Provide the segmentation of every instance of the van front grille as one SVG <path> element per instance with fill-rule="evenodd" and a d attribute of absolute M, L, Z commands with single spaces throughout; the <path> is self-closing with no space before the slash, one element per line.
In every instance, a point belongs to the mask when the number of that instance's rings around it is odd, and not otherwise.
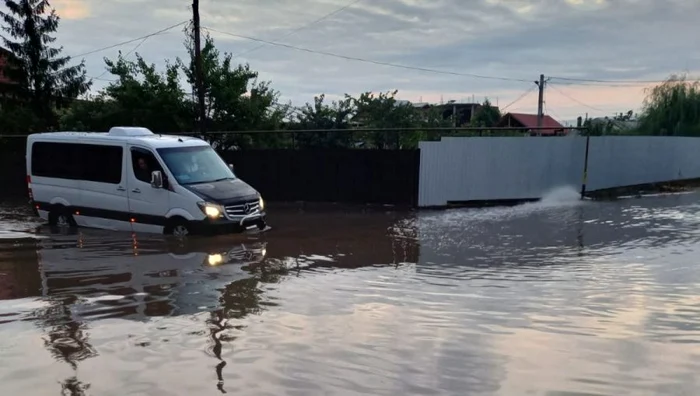
<path fill-rule="evenodd" d="M 234 205 L 225 206 L 225 211 L 228 216 L 245 216 L 257 213 L 260 209 L 258 200 L 250 201 Z"/>

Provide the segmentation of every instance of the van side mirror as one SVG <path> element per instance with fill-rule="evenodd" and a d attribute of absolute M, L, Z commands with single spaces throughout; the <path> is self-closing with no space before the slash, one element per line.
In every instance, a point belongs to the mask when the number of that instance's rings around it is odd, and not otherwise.
<path fill-rule="evenodd" d="M 151 174 L 151 186 L 154 188 L 159 188 L 157 189 L 163 188 L 163 176 L 161 172 L 162 171 L 153 171 Z"/>
<path fill-rule="evenodd" d="M 228 164 L 229 169 L 233 172 L 234 171 L 234 167 L 233 164 Z"/>

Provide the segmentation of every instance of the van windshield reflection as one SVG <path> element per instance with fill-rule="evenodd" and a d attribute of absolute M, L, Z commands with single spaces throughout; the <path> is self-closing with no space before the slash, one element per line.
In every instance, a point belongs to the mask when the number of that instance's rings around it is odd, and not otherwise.
<path fill-rule="evenodd" d="M 187 185 L 205 183 L 235 179 L 235 175 L 217 153 L 209 146 L 161 148 L 157 149 L 158 152 L 165 164 L 180 185 Z"/>

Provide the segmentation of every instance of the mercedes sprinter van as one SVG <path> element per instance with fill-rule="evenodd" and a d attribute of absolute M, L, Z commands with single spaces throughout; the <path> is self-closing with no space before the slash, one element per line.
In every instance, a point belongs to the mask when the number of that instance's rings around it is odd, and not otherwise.
<path fill-rule="evenodd" d="M 178 236 L 203 233 L 238 232 L 253 227 L 266 229 L 264 200 L 256 190 L 235 175 L 232 165 L 227 165 L 206 141 L 194 137 L 159 135 L 140 127 L 112 127 L 108 133 L 86 132 L 53 132 L 28 135 L 26 150 L 27 181 L 30 201 L 36 214 L 53 226 L 70 227 L 85 227 L 124 231 L 172 234 Z"/>

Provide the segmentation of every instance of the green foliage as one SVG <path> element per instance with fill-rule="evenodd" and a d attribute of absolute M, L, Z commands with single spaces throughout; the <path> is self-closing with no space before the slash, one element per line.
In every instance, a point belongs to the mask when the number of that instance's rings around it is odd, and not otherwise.
<path fill-rule="evenodd" d="M 5 0 L 5 6 L 9 12 L 0 11 L 0 17 L 4 23 L 2 29 L 7 34 L 2 37 L 3 45 L 11 52 L 6 72 L 7 76 L 16 83 L 13 93 L 20 101 L 28 104 L 36 121 L 27 126 L 27 132 L 38 130 L 50 129 L 57 126 L 56 108 L 66 106 L 89 89 L 90 84 L 85 73 L 84 61 L 74 66 L 68 66 L 71 57 L 60 56 L 63 48 L 50 46 L 57 40 L 52 34 L 56 32 L 60 18 L 50 6 L 47 0 Z"/>
<path fill-rule="evenodd" d="M 136 61 L 129 61 L 120 53 L 116 61 L 105 59 L 108 71 L 118 78 L 91 100 L 76 102 L 69 111 L 64 112 L 61 117 L 62 126 L 69 129 L 93 131 L 104 131 L 115 125 L 135 125 L 147 127 L 155 132 L 177 132 L 191 129 L 192 120 L 191 107 L 186 103 L 184 90 L 180 87 L 178 65 L 167 65 L 165 72 L 159 74 L 154 64 L 148 64 L 139 54 L 135 54 Z"/>
<path fill-rule="evenodd" d="M 487 128 L 491 127 L 495 127 L 498 122 L 501 118 L 500 110 L 492 105 L 487 97 L 483 103 L 476 111 L 469 126 L 476 127 L 483 127 Z"/>
<path fill-rule="evenodd" d="M 427 138 L 427 134 L 415 128 L 425 128 L 445 126 L 449 124 L 435 111 L 422 111 L 415 108 L 409 103 L 401 103 L 396 100 L 397 91 L 383 92 L 376 95 L 368 91 L 355 98 L 345 96 L 352 101 L 355 108 L 355 114 L 352 121 L 367 129 L 375 129 L 374 131 L 369 131 L 360 136 L 368 148 L 387 149 L 399 149 L 416 148 L 420 140 Z M 390 129 L 399 129 L 392 131 L 377 131 L 376 129 Z"/>
<path fill-rule="evenodd" d="M 303 133 L 295 136 L 295 145 L 300 148 L 319 147 L 351 147 L 354 143 L 353 135 L 347 131 L 350 127 L 350 119 L 355 112 L 352 100 L 347 97 L 343 100 L 338 101 L 334 101 L 329 104 L 324 103 L 325 95 L 321 94 L 320 96 L 315 96 L 313 105 L 308 103 L 301 109 L 294 114 L 296 120 L 290 125 L 289 129 L 296 130 L 307 130 L 330 129 L 339 131 L 325 132 L 317 132 Z"/>
<path fill-rule="evenodd" d="M 204 92 L 205 102 L 206 127 L 208 131 L 272 130 L 280 127 L 286 111 L 278 107 L 279 93 L 270 87 L 270 83 L 258 81 L 258 74 L 247 65 L 233 65 L 232 54 L 226 53 L 222 56 L 215 46 L 212 38 L 206 34 L 204 46 L 201 51 L 203 78 L 202 88 Z M 254 146 L 277 147 L 285 144 L 283 135 L 276 133 L 250 135 L 230 134 L 205 136 L 209 141 L 223 148 L 242 148 Z M 192 87 L 193 97 L 197 98 L 194 49 L 192 33 L 188 30 L 185 45 L 190 55 L 190 60 L 186 63 L 178 58 L 177 62 Z M 192 101 L 188 103 L 192 108 L 195 121 L 199 121 L 196 102 Z"/>
<path fill-rule="evenodd" d="M 655 135 L 669 135 L 700 136 L 700 82 L 687 80 L 686 76 L 679 76 L 673 75 L 663 83 L 650 89 L 644 103 L 644 109 L 640 121 L 640 133 Z"/>

